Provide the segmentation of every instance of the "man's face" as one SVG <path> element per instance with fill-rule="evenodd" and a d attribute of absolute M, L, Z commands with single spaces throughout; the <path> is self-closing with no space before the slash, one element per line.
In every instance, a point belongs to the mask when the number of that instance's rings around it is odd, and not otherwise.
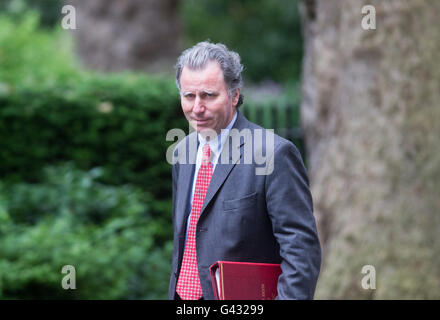
<path fill-rule="evenodd" d="M 240 91 L 238 89 L 233 98 L 229 97 L 222 70 L 218 62 L 209 62 L 203 70 L 192 70 L 185 66 L 182 71 L 180 80 L 181 90 L 181 103 L 184 114 L 192 127 L 198 132 L 208 129 L 213 129 L 218 133 L 228 125 L 233 118 Z"/>

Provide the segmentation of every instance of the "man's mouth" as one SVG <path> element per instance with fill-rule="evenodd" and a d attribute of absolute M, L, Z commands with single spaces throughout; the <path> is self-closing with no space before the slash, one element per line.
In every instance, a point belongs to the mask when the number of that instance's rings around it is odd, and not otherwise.
<path fill-rule="evenodd" d="M 193 118 L 193 122 L 194 121 L 198 124 L 204 124 L 208 122 L 210 120 L 208 119 L 197 119 Z"/>

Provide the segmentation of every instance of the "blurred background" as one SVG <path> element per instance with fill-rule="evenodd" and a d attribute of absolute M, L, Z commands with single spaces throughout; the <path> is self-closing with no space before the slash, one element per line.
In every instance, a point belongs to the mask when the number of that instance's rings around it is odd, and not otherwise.
<path fill-rule="evenodd" d="M 71 0 L 1 0 L 0 5 L 0 299 L 167 299 L 172 243 L 171 200 L 171 167 L 166 161 L 166 151 L 172 142 L 165 141 L 166 132 L 174 127 L 188 131 L 174 80 L 174 63 L 182 50 L 204 40 L 223 43 L 241 55 L 244 66 L 244 104 L 241 109 L 249 119 L 291 140 L 299 149 L 308 168 L 323 256 L 323 263 L 315 297 L 321 299 L 440 299 L 440 245 L 437 235 L 440 230 L 440 155 L 438 151 L 440 132 L 440 68 L 437 62 L 440 49 L 440 32 L 436 20 L 440 13 L 440 3 L 424 0 L 370 0 L 196 0 Z M 64 290 L 61 285 L 63 265 L 73 265 L 76 270 L 76 290 Z M 361 27 L 363 6 L 370 4 L 375 8 L 376 28 L 367 30 Z M 62 29 L 63 5 L 75 7 L 76 30 Z M 364 265 L 374 266 L 374 288 L 363 288 Z"/>

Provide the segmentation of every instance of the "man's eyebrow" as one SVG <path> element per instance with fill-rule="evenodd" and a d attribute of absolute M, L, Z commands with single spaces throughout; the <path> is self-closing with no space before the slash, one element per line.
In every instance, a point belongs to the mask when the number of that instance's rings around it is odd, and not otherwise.
<path fill-rule="evenodd" d="M 209 94 L 217 94 L 217 91 L 213 90 L 202 90 L 202 93 Z M 191 91 L 185 91 L 181 93 L 183 94 L 181 95 L 186 96 L 191 94 L 195 94 Z"/>

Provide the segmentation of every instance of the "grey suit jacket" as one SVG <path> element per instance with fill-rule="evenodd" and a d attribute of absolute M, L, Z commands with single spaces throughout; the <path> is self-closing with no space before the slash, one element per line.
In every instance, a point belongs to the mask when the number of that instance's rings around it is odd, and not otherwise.
<path fill-rule="evenodd" d="M 308 178 L 300 154 L 294 145 L 287 140 L 275 135 L 273 148 L 267 148 L 264 144 L 257 146 L 253 142 L 254 132 L 264 129 L 248 121 L 239 111 L 233 128 L 248 132 L 230 148 L 224 147 L 221 154 L 229 151 L 230 155 L 227 162 L 217 164 L 205 198 L 196 231 L 196 245 L 199 276 L 205 300 L 214 298 L 209 269 L 212 264 L 219 260 L 228 261 L 272 263 L 281 263 L 282 272 L 278 280 L 278 299 L 312 299 L 320 270 L 321 252 L 313 211 L 312 197 L 309 189 Z M 177 145 L 174 155 L 186 153 L 186 163 L 177 163 L 172 166 L 173 186 L 173 208 L 174 248 L 168 298 L 174 299 L 177 280 L 182 262 L 188 216 L 190 211 L 189 198 L 195 166 L 195 152 L 187 153 L 188 142 L 191 137 L 196 139 L 194 131 Z M 267 158 L 273 165 L 271 174 L 256 175 L 257 163 L 245 164 L 244 157 L 247 144 L 251 144 L 262 155 L 266 154 Z M 236 150 L 239 157 L 233 157 L 231 150 Z"/>

